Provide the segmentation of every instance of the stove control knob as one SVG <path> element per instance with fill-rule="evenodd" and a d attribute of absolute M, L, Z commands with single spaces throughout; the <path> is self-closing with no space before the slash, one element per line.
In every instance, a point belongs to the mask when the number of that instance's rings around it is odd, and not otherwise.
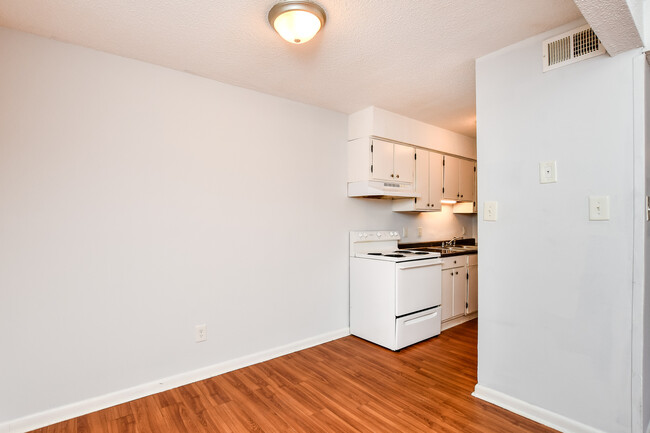
<path fill-rule="evenodd" d="M 381 232 L 377 232 L 377 237 L 381 237 L 382 236 Z"/>

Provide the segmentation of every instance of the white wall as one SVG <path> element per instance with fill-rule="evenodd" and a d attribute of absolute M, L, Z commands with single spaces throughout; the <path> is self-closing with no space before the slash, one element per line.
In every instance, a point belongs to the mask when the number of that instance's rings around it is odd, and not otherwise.
<path fill-rule="evenodd" d="M 602 56 L 542 74 L 542 40 L 580 25 L 574 23 L 524 41 L 477 60 L 477 84 L 479 219 L 478 227 L 481 258 L 479 265 L 480 295 L 478 389 L 493 390 L 516 400 L 521 407 L 552 415 L 558 420 L 610 432 L 630 432 L 631 406 L 631 357 L 633 142 L 633 56 L 639 52 L 629 52 L 616 57 Z M 605 222 L 588 221 L 588 195 L 610 195 L 611 219 Z M 557 159 L 558 183 L 539 184 L 538 162 Z M 482 201 L 498 200 L 498 222 L 482 222 Z"/>
<path fill-rule="evenodd" d="M 416 227 L 424 226 L 426 241 L 474 231 L 474 217 L 449 215 L 425 216 L 392 213 L 390 201 L 346 198 L 347 116 L 147 64 L 0 28 L 0 215 L 0 429 L 10 421 L 36 413 L 348 327 L 348 230 L 410 228 L 410 242 L 417 241 Z M 208 324 L 208 342 L 193 343 L 195 324 Z"/>
<path fill-rule="evenodd" d="M 629 9 L 640 36 L 644 44 L 648 46 L 648 36 L 647 19 L 650 14 L 647 8 L 647 0 L 626 0 Z"/>

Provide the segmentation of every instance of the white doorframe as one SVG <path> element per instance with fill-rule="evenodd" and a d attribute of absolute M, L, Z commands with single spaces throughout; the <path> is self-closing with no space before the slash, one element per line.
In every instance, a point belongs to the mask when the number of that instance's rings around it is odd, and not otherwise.
<path fill-rule="evenodd" d="M 646 197 L 650 192 L 650 130 L 650 68 L 645 54 L 641 54 L 634 59 L 634 164 L 634 200 L 633 271 L 632 322 L 631 390 L 632 416 L 631 424 L 633 433 L 650 432 L 650 343 L 650 329 L 644 325 L 650 323 L 650 278 L 646 277 L 650 269 L 650 264 L 646 265 L 646 258 L 650 258 L 650 227 L 646 217 Z"/>

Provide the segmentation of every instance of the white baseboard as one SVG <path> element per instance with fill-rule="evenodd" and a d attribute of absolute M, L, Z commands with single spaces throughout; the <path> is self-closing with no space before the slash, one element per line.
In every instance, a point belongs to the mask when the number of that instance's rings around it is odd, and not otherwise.
<path fill-rule="evenodd" d="M 498 406 L 512 412 L 562 432 L 581 433 L 604 433 L 603 431 L 550 411 L 510 396 L 501 392 L 476 384 L 473 396 Z"/>
<path fill-rule="evenodd" d="M 271 349 L 213 365 L 111 393 L 56 408 L 0 424 L 0 433 L 22 433 L 120 404 L 225 373 L 311 347 L 350 335 L 349 328 L 344 328 L 339 330 L 309 338 Z"/>
<path fill-rule="evenodd" d="M 473 313 L 468 315 L 462 316 L 443 322 L 441 326 L 441 331 L 443 331 L 466 322 L 474 319 L 478 317 L 478 312 Z"/>

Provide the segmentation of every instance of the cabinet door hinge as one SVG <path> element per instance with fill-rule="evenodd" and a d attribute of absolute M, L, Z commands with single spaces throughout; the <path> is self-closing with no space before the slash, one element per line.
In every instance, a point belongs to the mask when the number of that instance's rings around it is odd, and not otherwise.
<path fill-rule="evenodd" d="M 476 167 L 474 167 L 474 172 L 476 172 Z"/>
<path fill-rule="evenodd" d="M 372 143 L 371 146 L 371 154 L 373 151 L 374 146 Z"/>
<path fill-rule="evenodd" d="M 442 189 L 442 193 L 446 192 L 445 191 L 444 186 Z"/>
<path fill-rule="evenodd" d="M 466 276 L 467 281 L 469 278 L 469 274 L 467 271 Z"/>
<path fill-rule="evenodd" d="M 417 153 L 414 154 L 414 159 L 417 160 Z"/>
<path fill-rule="evenodd" d="M 417 204 L 417 196 L 415 199 L 415 203 Z"/>
<path fill-rule="evenodd" d="M 469 306 L 467 302 L 466 303 L 466 308 L 470 307 Z"/>
<path fill-rule="evenodd" d="M 444 168 L 445 165 L 445 159 L 443 156 L 443 161 L 442 164 Z"/>
<path fill-rule="evenodd" d="M 371 173 L 373 173 L 373 166 L 371 163 Z"/>

